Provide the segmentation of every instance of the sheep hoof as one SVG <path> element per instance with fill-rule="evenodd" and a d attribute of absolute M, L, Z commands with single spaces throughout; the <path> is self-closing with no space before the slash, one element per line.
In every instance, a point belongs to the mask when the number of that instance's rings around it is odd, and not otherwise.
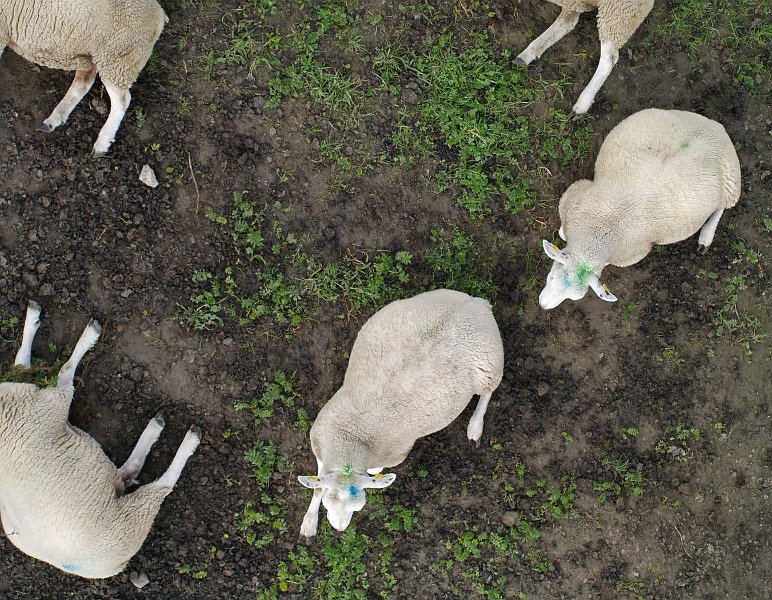
<path fill-rule="evenodd" d="M 100 324 L 97 320 L 92 319 L 89 323 L 88 326 L 92 328 L 97 336 L 101 335 L 102 331 L 102 328 Z"/>
<path fill-rule="evenodd" d="M 569 115 L 570 119 L 575 122 L 581 119 L 581 118 L 585 115 L 576 113 L 576 112 L 572 109 Z"/>
<path fill-rule="evenodd" d="M 54 127 L 49 124 L 45 123 L 38 125 L 36 129 L 43 132 L 48 133 L 54 130 Z"/>
<path fill-rule="evenodd" d="M 699 244 L 698 247 L 698 253 L 703 255 L 707 253 L 708 251 L 708 246 L 704 246 L 703 244 Z"/>
<path fill-rule="evenodd" d="M 198 438 L 199 442 L 201 440 L 202 436 L 202 431 L 200 427 L 195 425 L 194 425 L 190 427 L 189 432 Z"/>
<path fill-rule="evenodd" d="M 522 67 L 527 67 L 528 63 L 519 56 L 515 58 L 515 64 Z"/>
<path fill-rule="evenodd" d="M 302 534 L 300 534 L 298 540 L 298 542 L 305 542 L 305 545 L 309 546 L 313 544 L 315 540 L 316 536 L 309 536 L 307 537 Z"/>
<path fill-rule="evenodd" d="M 158 426 L 162 429 L 165 427 L 165 420 L 163 415 L 160 411 L 153 419 Z"/>
<path fill-rule="evenodd" d="M 92 158 L 100 158 L 104 157 L 107 153 L 107 151 L 103 151 L 94 149 L 92 152 Z"/>

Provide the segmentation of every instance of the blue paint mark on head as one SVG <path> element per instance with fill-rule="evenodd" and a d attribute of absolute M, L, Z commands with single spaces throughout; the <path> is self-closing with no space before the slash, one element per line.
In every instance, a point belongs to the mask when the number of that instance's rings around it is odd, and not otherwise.
<path fill-rule="evenodd" d="M 359 490 L 356 485 L 351 484 L 349 487 L 349 495 L 352 497 L 350 498 L 354 498 L 358 495 L 359 491 Z"/>
<path fill-rule="evenodd" d="M 564 273 L 562 278 L 562 282 L 563 286 L 567 288 L 571 286 L 571 282 L 570 277 L 567 273 Z"/>
<path fill-rule="evenodd" d="M 68 572 L 73 573 L 77 573 L 81 570 L 80 569 L 77 565 L 71 564 L 64 564 L 63 566 L 62 564 L 62 569 Z"/>

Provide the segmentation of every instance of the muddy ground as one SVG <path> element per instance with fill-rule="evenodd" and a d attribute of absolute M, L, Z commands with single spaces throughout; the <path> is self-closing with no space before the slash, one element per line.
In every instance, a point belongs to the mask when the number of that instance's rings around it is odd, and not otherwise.
<path fill-rule="evenodd" d="M 409 168 L 389 159 L 399 107 L 422 92 L 408 70 L 401 75 L 401 91 L 377 95 L 349 157 L 373 148 L 387 156 L 359 177 L 346 172 L 346 186 L 331 185 L 340 172 L 317 152 L 334 121 L 324 107 L 298 96 L 269 107 L 268 68 L 261 66 L 252 80 L 243 66 L 217 65 L 212 77 L 202 70 L 202 55 L 223 45 L 240 2 L 165 3 L 170 20 L 156 47 L 156 55 L 132 89 L 133 101 L 109 157 L 95 161 L 88 154 L 104 118 L 107 96 L 98 82 L 62 128 L 48 135 L 35 130 L 66 90 L 71 74 L 36 67 L 7 50 L 0 61 L 0 305 L 4 322 L 0 364 L 10 365 L 21 334 L 10 318 L 22 318 L 27 298 L 38 300 L 44 312 L 33 355 L 51 363 L 70 349 L 90 316 L 100 319 L 105 332 L 83 367 L 69 419 L 97 439 L 115 463 L 125 459 L 148 419 L 162 409 L 168 423 L 140 478 L 145 483 L 161 475 L 190 424 L 199 424 L 205 435 L 142 548 L 123 574 L 104 581 L 79 580 L 25 556 L 0 535 L 0 598 L 223 598 L 285 597 L 495 598 L 642 598 L 761 599 L 771 590 L 770 365 L 768 283 L 771 119 L 767 92 L 741 85 L 717 43 L 705 43 L 691 57 L 682 45 L 659 33 L 675 3 L 659 3 L 626 48 L 594 104 L 587 157 L 552 166 L 537 186 L 538 202 L 518 215 L 495 208 L 484 220 L 472 220 L 457 204 L 458 186 L 438 192 L 432 178 L 441 160 L 454 160 L 441 140 L 427 160 Z M 316 468 L 305 430 L 294 425 L 298 406 L 312 418 L 342 380 L 349 348 L 372 306 L 354 312 L 347 303 L 315 303 L 294 329 L 266 317 L 241 325 L 233 317 L 200 332 L 183 315 L 201 289 L 192 274 L 245 264 L 232 245 L 230 231 L 204 215 L 209 211 L 230 215 L 232 193 L 242 191 L 282 227 L 303 237 L 306 251 L 330 262 L 351 253 L 408 250 L 414 257 L 402 296 L 437 284 L 427 260 L 431 229 L 456 227 L 473 234 L 485 258 L 506 353 L 505 379 L 492 398 L 480 449 L 467 444 L 464 431 L 471 407 L 447 429 L 419 441 L 380 500 L 356 516 L 348 539 L 321 525 L 311 567 L 299 572 L 297 533 L 310 496 L 294 479 Z M 541 257 L 541 238 L 556 239 L 558 198 L 573 179 L 592 176 L 593 160 L 605 135 L 627 115 L 647 107 L 694 110 L 723 123 L 738 149 L 743 173 L 742 200 L 724 215 L 709 253 L 698 255 L 696 238 L 661 248 L 633 267 L 604 269 L 604 278 L 621 301 L 605 304 L 592 294 L 546 313 L 535 300 L 549 266 Z M 367 48 L 398 30 L 402 44 L 416 47 L 445 30 L 460 42 L 476 31 L 488 32 L 495 52 L 522 48 L 558 14 L 548 3 L 364 2 L 348 3 Z M 246 504 L 265 493 L 244 455 L 258 440 L 273 443 L 288 461 L 268 481 L 288 526 L 263 549 L 236 526 Z M 588 16 L 532 70 L 533 77 L 573 79 L 559 105 L 567 112 L 594 70 L 598 52 L 594 19 Z M 258 428 L 249 410 L 236 412 L 233 403 L 258 398 L 278 370 L 294 375 L 295 406 L 279 405 Z M 306 2 L 282 2 L 264 19 L 278 30 L 309 10 Z M 350 56 L 326 55 L 326 63 L 347 72 L 365 69 Z M 151 165 L 163 184 L 152 190 L 137 180 L 142 164 Z M 139 591 L 128 581 L 130 572 L 146 571 L 151 582 Z M 366 27 L 372 14 L 384 15 L 386 27 Z M 385 522 L 402 510 L 412 511 L 396 527 Z M 448 19 L 427 19 L 428 6 Z M 527 537 L 523 519 L 539 533 Z"/>

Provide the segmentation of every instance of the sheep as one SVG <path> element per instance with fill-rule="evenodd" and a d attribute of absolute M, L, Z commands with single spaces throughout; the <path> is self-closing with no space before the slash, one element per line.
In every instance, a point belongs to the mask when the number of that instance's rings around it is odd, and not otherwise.
<path fill-rule="evenodd" d="M 93 157 L 104 157 L 113 142 L 131 99 L 129 90 L 148 60 L 168 18 L 156 0 L 0 0 L 0 57 L 6 46 L 33 63 L 56 69 L 75 70 L 75 77 L 66 95 L 38 129 L 49 133 L 65 122 L 74 108 L 89 91 L 99 73 L 111 102 L 110 113 L 93 146 Z"/>
<path fill-rule="evenodd" d="M 381 474 L 382 469 L 402 463 L 416 440 L 446 427 L 462 412 L 473 395 L 479 395 L 479 400 L 467 428 L 467 437 L 478 445 L 482 434 L 484 416 L 492 394 L 502 379 L 504 354 L 500 333 L 488 302 L 457 291 L 442 289 L 420 294 L 412 298 L 393 302 L 374 314 L 362 327 L 354 343 L 342 386 L 319 412 L 310 433 L 312 450 L 317 460 L 318 475 L 297 477 L 301 484 L 314 490 L 313 498 L 303 520 L 300 534 L 309 544 L 316 535 L 320 502 L 324 504 L 330 524 L 340 532 L 347 528 L 354 512 L 362 509 L 366 501 L 365 488 L 386 488 L 395 480 L 396 474 Z"/>
<path fill-rule="evenodd" d="M 172 490 L 186 462 L 198 446 L 202 434 L 196 426 L 190 428 L 166 472 L 157 480 L 141 487 L 129 495 L 124 495 L 125 488 L 134 483 L 152 446 L 157 440 L 164 426 L 163 416 L 159 414 L 149 422 L 126 462 L 118 470 L 104 453 L 98 443 L 86 433 L 68 423 L 68 414 L 74 391 L 74 374 L 80 360 L 97 341 L 101 332 L 99 322 L 92 320 L 81 335 L 70 358 L 60 369 L 55 387 L 42 389 L 26 383 L 0 383 L 0 518 L 8 539 L 20 550 L 63 571 L 86 578 L 106 578 L 121 572 L 143 544 L 163 500 Z M 40 306 L 30 301 L 26 314 L 21 343 L 14 365 L 21 368 L 30 368 L 32 340 L 39 325 Z"/>
<path fill-rule="evenodd" d="M 697 249 L 704 253 L 711 244 L 722 212 L 738 203 L 741 189 L 740 163 L 731 140 L 722 125 L 696 113 L 683 111 L 648 109 L 636 113 L 622 121 L 606 137 L 596 160 L 594 181 L 580 180 L 573 183 L 562 196 L 559 205 L 561 225 L 559 235 L 567 243 L 563 251 L 544 240 L 543 248 L 554 263 L 538 301 L 543 309 L 553 309 L 565 299 L 578 300 L 585 296 L 589 285 L 604 301 L 616 301 L 616 297 L 598 280 L 604 265 L 628 266 L 641 261 L 655 244 L 664 245 L 684 240 L 701 228 Z"/>
<path fill-rule="evenodd" d="M 601 50 L 600 60 L 594 75 L 579 97 L 572 110 L 572 115 L 575 119 L 587 112 L 593 103 L 595 96 L 607 78 L 619 58 L 619 50 L 630 38 L 651 11 L 654 0 L 548 0 L 563 8 L 552 25 L 515 58 L 515 62 L 522 66 L 526 66 L 539 57 L 549 48 L 573 29 L 578 22 L 580 13 L 598 9 L 597 19 Z"/>

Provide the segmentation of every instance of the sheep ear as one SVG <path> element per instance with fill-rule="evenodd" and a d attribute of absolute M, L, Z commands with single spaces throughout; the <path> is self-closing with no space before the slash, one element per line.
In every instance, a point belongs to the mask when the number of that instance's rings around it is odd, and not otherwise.
<path fill-rule="evenodd" d="M 543 247 L 547 255 L 553 260 L 561 264 L 566 264 L 569 258 L 569 256 L 566 252 L 562 251 L 556 246 L 545 240 L 543 240 Z"/>
<path fill-rule="evenodd" d="M 617 297 L 610 293 L 610 292 L 606 285 L 601 283 L 596 275 L 592 275 L 589 280 L 589 285 L 598 296 L 600 298 L 605 301 L 613 302 L 617 301 Z"/>
<path fill-rule="evenodd" d="M 360 480 L 360 487 L 365 488 L 373 488 L 378 489 L 387 487 L 393 483 L 396 478 L 396 474 L 392 473 L 384 475 L 380 473 L 373 476 L 363 476 Z"/>
<path fill-rule="evenodd" d="M 326 477 L 321 477 L 312 475 L 310 476 L 298 476 L 298 481 L 304 486 L 311 489 L 321 488 L 325 487 L 329 487 L 328 482 L 326 482 Z"/>

